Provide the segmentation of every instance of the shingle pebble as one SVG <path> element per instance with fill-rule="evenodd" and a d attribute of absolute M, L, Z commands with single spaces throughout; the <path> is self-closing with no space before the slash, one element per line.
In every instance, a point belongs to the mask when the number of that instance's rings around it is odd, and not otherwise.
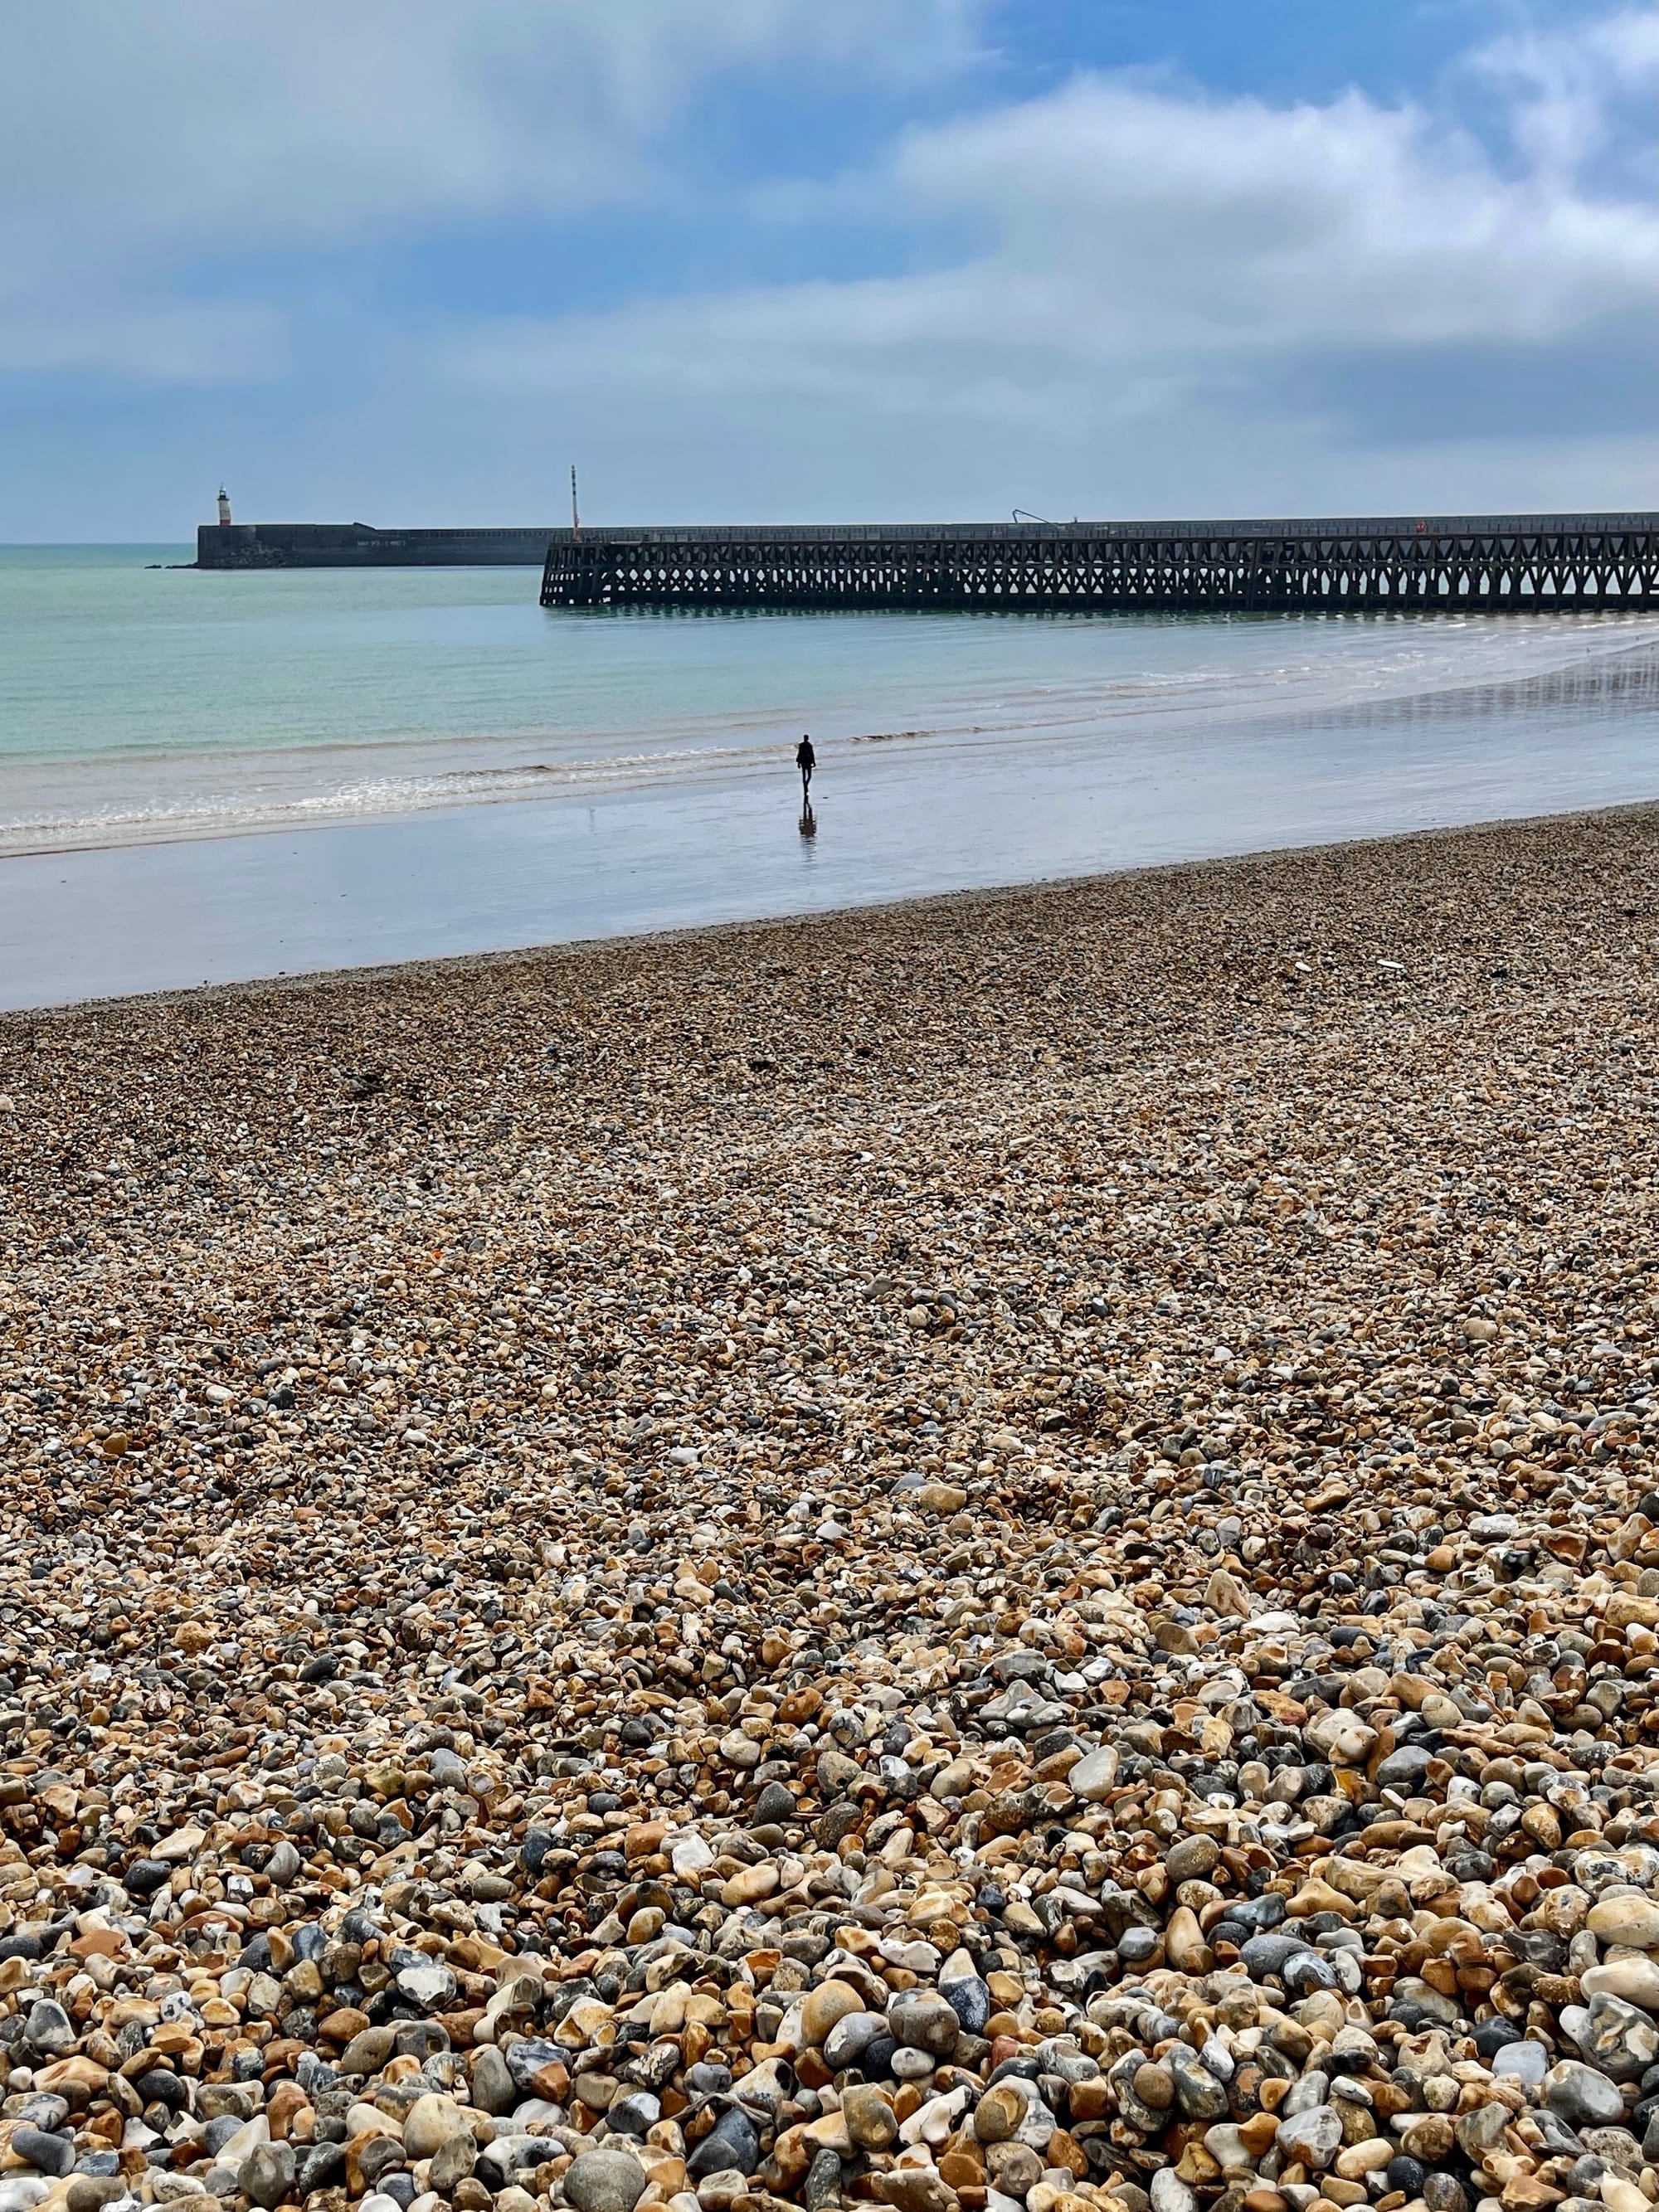
<path fill-rule="evenodd" d="M 1659 2202 L 1659 813 L 1638 811 L 683 938 L 6 1019 L 0 1026 L 3 1359 L 0 1392 L 0 2212 L 173 2204 L 268 2212 L 757 2212 L 864 2203 L 937 2212 L 1643 2212 Z"/>

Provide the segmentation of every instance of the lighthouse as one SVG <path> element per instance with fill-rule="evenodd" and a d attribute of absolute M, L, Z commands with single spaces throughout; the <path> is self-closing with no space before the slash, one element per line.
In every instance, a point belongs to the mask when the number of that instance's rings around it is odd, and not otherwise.
<path fill-rule="evenodd" d="M 222 483 L 217 495 L 217 504 L 218 521 L 221 527 L 228 527 L 232 522 L 232 513 L 230 501 L 227 490 Z"/>

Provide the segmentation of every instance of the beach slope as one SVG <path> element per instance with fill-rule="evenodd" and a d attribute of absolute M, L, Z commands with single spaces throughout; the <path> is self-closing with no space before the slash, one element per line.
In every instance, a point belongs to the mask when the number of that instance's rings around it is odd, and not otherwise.
<path fill-rule="evenodd" d="M 465 2212 L 890 2203 L 906 2212 L 1336 2212 L 1645 2208 L 1659 2144 L 1659 1404 L 1658 809 L 1649 808 L 623 943 L 22 1016 L 0 1021 L 4 1249 L 0 1693 L 0 2204 L 83 2212 L 115 2201 Z"/>

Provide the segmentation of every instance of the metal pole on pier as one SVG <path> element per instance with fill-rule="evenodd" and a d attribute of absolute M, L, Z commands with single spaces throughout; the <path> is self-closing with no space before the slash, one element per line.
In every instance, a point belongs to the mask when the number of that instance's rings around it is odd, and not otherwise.
<path fill-rule="evenodd" d="M 573 537 L 579 537 L 580 528 L 578 500 L 576 466 L 573 464 L 570 470 Z"/>

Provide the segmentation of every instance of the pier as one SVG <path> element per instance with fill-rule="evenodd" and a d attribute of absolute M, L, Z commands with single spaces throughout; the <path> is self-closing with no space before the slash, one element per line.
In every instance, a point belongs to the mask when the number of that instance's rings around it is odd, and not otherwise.
<path fill-rule="evenodd" d="M 1462 611 L 1510 611 L 1659 606 L 1659 514 L 1648 513 L 1256 520 L 558 529 L 549 534 L 540 600 L 548 608 L 631 605 L 816 609 Z"/>

